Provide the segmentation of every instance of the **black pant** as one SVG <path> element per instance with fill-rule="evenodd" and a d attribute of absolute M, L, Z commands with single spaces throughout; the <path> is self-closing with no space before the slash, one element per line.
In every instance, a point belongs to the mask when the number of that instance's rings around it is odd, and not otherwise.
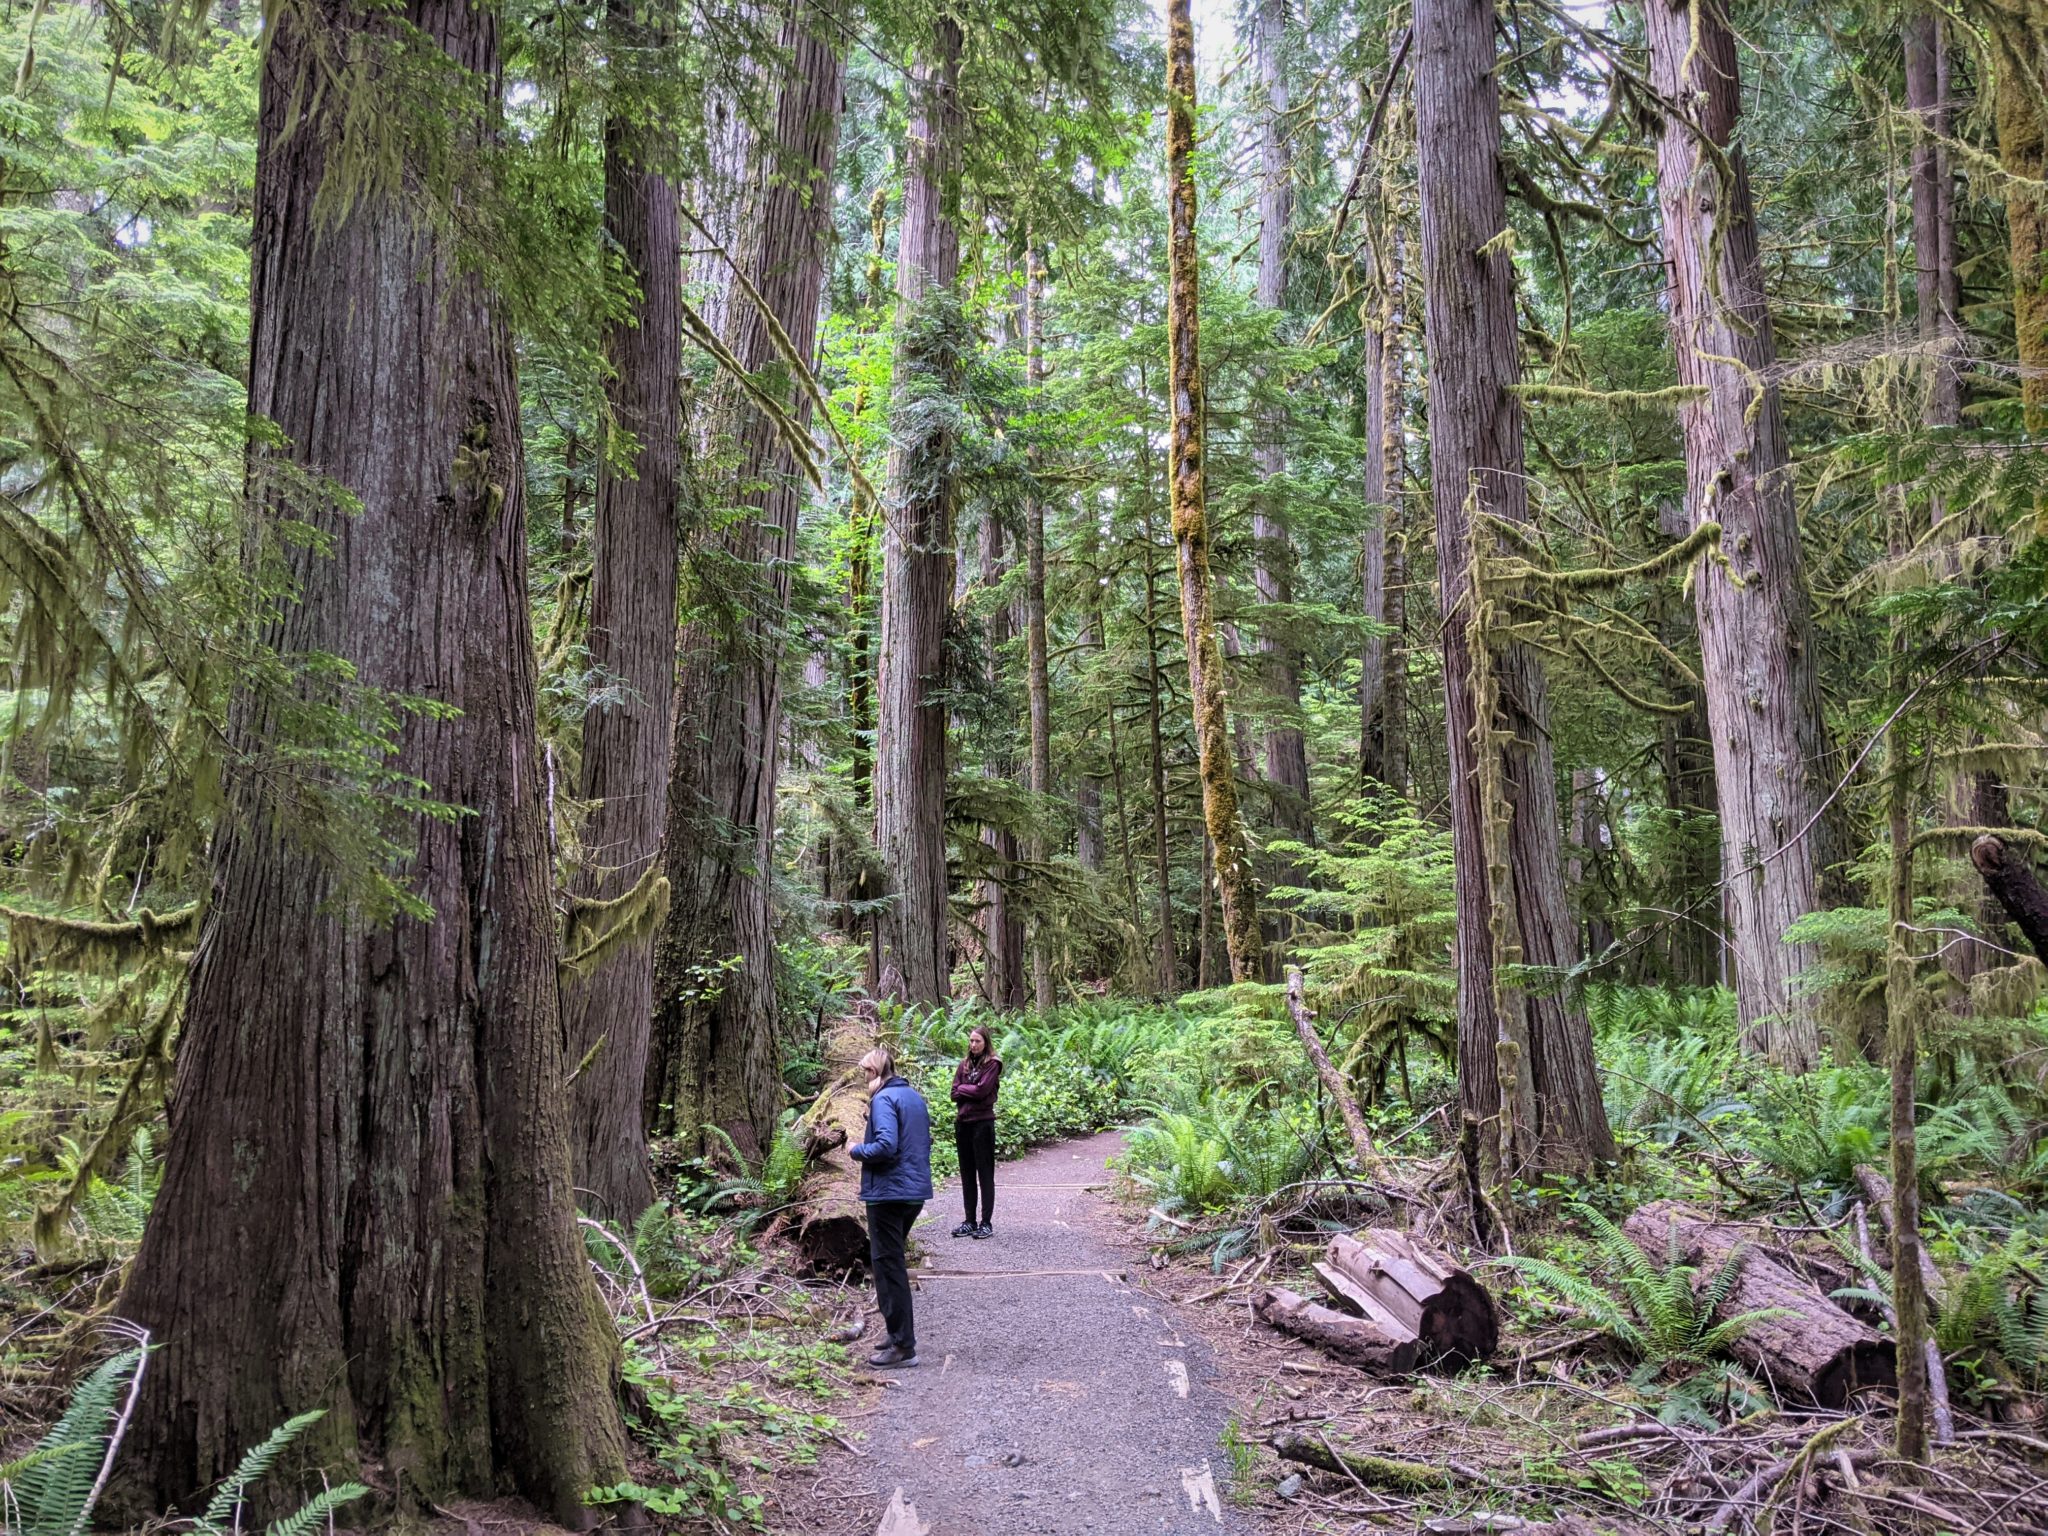
<path fill-rule="evenodd" d="M 956 1140 L 966 1220 L 971 1224 L 977 1221 L 977 1185 L 980 1190 L 980 1222 L 992 1222 L 994 1194 L 995 1150 L 995 1125 L 993 1120 L 956 1123 Z"/>
<path fill-rule="evenodd" d="M 912 1293 L 907 1270 L 906 1251 L 908 1234 L 922 1207 L 922 1201 L 886 1201 L 867 1204 L 871 1264 L 878 1306 L 886 1324 L 890 1342 L 907 1354 L 915 1354 L 915 1333 Z"/>

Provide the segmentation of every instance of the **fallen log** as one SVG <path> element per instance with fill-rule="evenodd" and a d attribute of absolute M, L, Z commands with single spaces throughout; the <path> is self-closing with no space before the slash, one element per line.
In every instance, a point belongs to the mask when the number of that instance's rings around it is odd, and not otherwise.
<path fill-rule="evenodd" d="M 1885 1233 L 1890 1233 L 1894 1202 L 1893 1187 L 1889 1178 L 1867 1165 L 1857 1165 L 1854 1170 L 1854 1178 L 1867 1203 L 1870 1214 Z M 1923 1243 L 1917 1249 L 1923 1285 L 1931 1309 L 1937 1308 L 1942 1292 L 1942 1281 L 1938 1270 Z M 1887 1251 L 1878 1261 L 1889 1268 L 1890 1259 Z"/>
<path fill-rule="evenodd" d="M 1417 1339 L 1419 1365 L 1455 1369 L 1492 1356 L 1499 1343 L 1499 1315 L 1488 1289 L 1446 1255 L 1392 1229 L 1370 1228 L 1333 1239 L 1318 1274 L 1340 1299 L 1351 1302 L 1363 1315 Z"/>
<path fill-rule="evenodd" d="M 1897 1385 L 1894 1343 L 1844 1310 L 1819 1289 L 1760 1251 L 1739 1226 L 1719 1223 L 1677 1202 L 1661 1201 L 1640 1208 L 1623 1223 L 1623 1231 L 1657 1264 L 1665 1263 L 1676 1241 L 1677 1261 L 1696 1270 L 1694 1290 L 1704 1291 L 1732 1256 L 1739 1262 L 1738 1277 L 1716 1312 L 1722 1319 L 1756 1310 L 1776 1314 L 1754 1323 L 1729 1347 L 1735 1359 L 1782 1394 L 1837 1410 L 1858 1390 Z"/>
<path fill-rule="evenodd" d="M 1399 1493 L 1416 1493 L 1450 1488 L 1463 1479 L 1450 1468 L 1337 1450 L 1321 1438 L 1297 1433 L 1275 1434 L 1268 1443 L 1280 1458 L 1353 1479 L 1366 1486 Z"/>
<path fill-rule="evenodd" d="M 1390 1331 L 1369 1319 L 1349 1316 L 1322 1306 L 1291 1290 L 1262 1287 L 1253 1292 L 1251 1309 L 1260 1322 L 1315 1345 L 1339 1359 L 1372 1370 L 1400 1373 L 1412 1371 L 1418 1357 L 1415 1337 Z"/>
<path fill-rule="evenodd" d="M 798 1195 L 797 1245 L 806 1265 L 813 1273 L 843 1275 L 866 1264 L 868 1248 L 865 1208 L 859 1197 L 860 1169 L 844 1149 L 864 1138 L 869 1098 L 858 1062 L 878 1042 L 877 1020 L 866 1010 L 848 1014 L 828 1029 L 822 1043 L 822 1089 L 809 1110 L 797 1121 L 793 1132 L 805 1149 L 808 1165 Z"/>
<path fill-rule="evenodd" d="M 1329 1097 L 1334 1103 L 1342 1119 L 1357 1165 L 1362 1172 L 1370 1173 L 1378 1164 L 1378 1157 L 1353 1091 L 1332 1063 L 1315 1030 L 1314 1016 L 1308 1011 L 1305 1000 L 1303 974 L 1299 968 L 1290 966 L 1286 972 L 1286 993 L 1289 1010 L 1299 1037 Z"/>

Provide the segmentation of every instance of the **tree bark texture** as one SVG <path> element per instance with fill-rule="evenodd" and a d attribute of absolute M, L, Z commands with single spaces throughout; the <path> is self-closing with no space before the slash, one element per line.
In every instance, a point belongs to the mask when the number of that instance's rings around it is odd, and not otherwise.
<path fill-rule="evenodd" d="M 1475 514 L 1528 522 L 1520 406 L 1509 390 L 1519 374 L 1512 266 L 1496 240 L 1506 223 L 1492 0 L 1420 0 L 1415 23 L 1417 139 L 1434 500 L 1436 508 L 1452 825 L 1456 862 L 1458 1004 L 1461 1099 L 1465 1114 L 1490 1128 L 1481 1145 L 1497 1176 L 1535 1168 L 1576 1169 L 1613 1153 L 1585 1018 L 1554 995 L 1539 995 L 1498 984 L 1495 969 L 1518 962 L 1562 973 L 1574 963 L 1574 930 L 1565 899 L 1545 675 L 1533 653 L 1510 644 L 1493 656 L 1475 626 L 1474 554 L 1488 539 Z M 1477 662 L 1491 669 L 1499 704 L 1483 716 Z"/>
<path fill-rule="evenodd" d="M 2024 850 L 1988 835 L 1977 838 L 1971 849 L 1972 862 L 1989 891 L 2023 935 L 2044 965 L 2048 965 L 2048 894 Z"/>
<path fill-rule="evenodd" d="M 939 698 L 955 559 L 952 543 L 956 489 L 951 426 L 941 405 L 959 392 L 961 365 L 953 291 L 959 268 L 958 202 L 964 123 L 957 91 L 962 31 L 951 14 L 941 14 L 914 72 L 897 274 L 899 340 L 895 368 L 895 427 L 885 495 L 875 778 L 877 845 L 894 901 L 878 920 L 882 982 L 908 1002 L 935 1003 L 947 996 L 950 982 L 945 811 L 947 767 L 946 712 Z"/>
<path fill-rule="evenodd" d="M 1993 89 L 1998 158 L 2003 169 L 2016 335 L 2024 420 L 2029 431 L 2048 430 L 2048 195 L 2041 184 L 2048 176 L 2048 111 L 2043 104 L 2044 80 L 2048 80 L 2048 35 L 2036 0 L 1987 0 L 1984 9 L 1993 43 Z"/>
<path fill-rule="evenodd" d="M 667 861 L 672 900 L 656 953 L 655 1060 L 646 1082 L 652 1122 L 698 1148 L 706 1125 L 718 1127 L 749 1157 L 767 1146 L 782 1106 L 771 884 L 791 561 L 804 487 L 793 455 L 767 414 L 729 379 L 721 379 L 709 415 L 726 439 L 723 460 L 712 458 L 704 495 L 713 502 L 693 565 L 692 619 L 677 641 L 680 672 L 669 786 Z M 830 23 L 803 0 L 792 0 L 783 17 L 776 57 L 789 60 L 772 125 L 773 141 L 748 148 L 752 192 L 729 245 L 746 285 L 731 276 L 723 339 L 742 366 L 780 401 L 800 429 L 810 423 L 811 403 L 773 339 L 771 323 L 803 359 L 813 357 L 829 241 L 831 192 L 845 69 Z"/>
<path fill-rule="evenodd" d="M 677 588 L 677 504 L 681 455 L 679 411 L 681 241 L 676 186 L 659 168 L 665 149 L 661 122 L 630 110 L 606 122 L 604 154 L 606 240 L 637 289 L 638 303 L 606 329 L 606 408 L 611 428 L 631 439 L 630 468 L 622 472 L 611 450 L 600 459 L 592 551 L 589 662 L 606 686 L 583 720 L 580 794 L 590 805 L 574 893 L 607 901 L 626 895 L 661 855 L 671 743 Z M 570 1060 L 583 1064 L 575 1083 L 572 1148 L 577 1186 L 593 1195 L 600 1215 L 628 1223 L 655 1200 L 642 1105 L 651 1036 L 655 934 L 623 937 L 590 972 L 564 977 L 563 1010 Z M 607 25 L 627 57 L 652 47 L 658 35 L 625 3 L 613 3 Z"/>
<path fill-rule="evenodd" d="M 1051 720 L 1046 594 L 1046 507 L 1035 480 L 1042 456 L 1034 444 L 1028 457 L 1032 477 L 1025 504 L 1026 569 L 1025 614 L 1030 767 L 1029 788 L 1044 804 L 1052 789 L 1050 732 Z M 1042 411 L 1046 368 L 1043 343 L 1045 299 L 1042 253 L 1032 244 L 1025 251 L 1024 325 L 1027 397 L 1034 415 Z M 1043 931 L 1042 921 L 1030 947 L 1034 1004 L 1042 1013 L 1055 1006 L 1051 938 Z M 1052 856 L 1049 842 L 1042 835 L 1033 837 L 1027 854 L 1034 863 L 1042 866 Z M 1084 813 L 1080 834 L 1085 838 L 1092 832 Z M 1090 780 L 1081 793 L 1098 788 Z"/>
<path fill-rule="evenodd" d="M 1384 252 L 1376 323 L 1364 332 L 1366 386 L 1364 496 L 1370 520 L 1362 546 L 1363 612 L 1386 632 L 1368 635 L 1363 643 L 1360 692 L 1362 777 L 1405 793 L 1407 772 L 1403 717 L 1405 656 L 1401 641 L 1405 618 L 1405 568 L 1403 399 L 1404 395 L 1403 294 L 1399 236 L 1397 231 Z"/>
<path fill-rule="evenodd" d="M 256 1492 L 255 1504 L 294 1507 L 318 1468 L 343 1476 L 364 1468 L 407 1509 L 516 1486 L 564 1525 L 590 1524 L 584 1491 L 625 1475 L 614 1344 L 575 1229 L 553 888 L 528 610 L 519 396 L 511 336 L 490 293 L 415 211 L 423 166 L 402 167 L 405 184 L 317 198 L 341 153 L 345 93 L 310 88 L 326 47 L 388 56 L 397 46 L 438 48 L 475 94 L 451 134 L 459 154 L 480 150 L 496 129 L 500 82 L 497 12 L 452 0 L 414 0 L 388 20 L 351 4 L 277 13 L 262 68 L 254 222 L 250 410 L 281 435 L 250 450 L 251 557 L 281 562 L 294 585 L 262 636 L 283 657 L 342 657 L 365 687 L 430 698 L 451 712 L 403 717 L 387 768 L 465 815 L 407 817 L 404 883 L 434 914 L 375 923 L 354 906 L 332 867 L 283 834 L 273 744 L 290 739 L 316 685 L 237 698 L 230 806 L 216 853 L 214 893 L 190 978 L 163 1184 L 119 1306 L 157 1342 L 121 1459 L 129 1513 L 191 1506 L 291 1414 L 330 1410 Z M 277 535 L 286 518 L 317 529 L 320 545 Z"/>
<path fill-rule="evenodd" d="M 1931 350 L 1923 420 L 1929 426 L 1952 426 L 1960 422 L 1962 322 L 1955 207 L 1955 180 L 1947 141 L 1953 133 L 1950 61 L 1945 26 L 1935 14 L 1914 13 L 1903 24 L 1908 105 L 1922 126 L 1911 156 L 1911 193 L 1914 231 L 1917 326 L 1923 345 Z"/>
<path fill-rule="evenodd" d="M 1738 1009 L 1745 1046 L 1791 1071 L 1805 1071 L 1819 1060 L 1821 1031 L 1813 1002 L 1797 992 L 1793 980 L 1816 959 L 1812 947 L 1782 941 L 1792 922 L 1820 905 L 1827 744 L 1813 631 L 1779 391 L 1769 375 L 1776 362 L 1744 152 L 1735 142 L 1741 96 L 1735 40 L 1720 0 L 1651 0 L 1644 6 L 1654 84 L 1683 116 L 1667 119 L 1658 146 L 1659 188 L 1670 299 L 1669 315 L 1680 382 L 1700 392 L 1680 408 L 1687 463 L 1688 524 L 1719 523 L 1727 566 L 1709 562 L 1696 575 L 1696 602 L 1721 825 L 1727 937 L 1733 952 Z M 1721 153 L 1703 153 L 1702 138 Z"/>
<path fill-rule="evenodd" d="M 1254 876 L 1240 819 L 1231 765 L 1227 702 L 1214 618 L 1204 486 L 1203 397 L 1198 350 L 1199 320 L 1195 190 L 1192 167 L 1195 109 L 1194 37 L 1188 0 L 1168 0 L 1167 141 L 1169 211 L 1168 306 L 1170 426 L 1170 503 L 1206 827 L 1215 844 L 1225 941 L 1235 982 L 1260 977 L 1262 954 Z"/>
<path fill-rule="evenodd" d="M 1948 141 L 1954 132 L 1951 65 L 1946 22 L 1939 15 L 1909 14 L 1903 26 L 1908 107 L 1919 120 L 1921 134 L 1912 149 L 1911 188 L 1915 250 L 1915 290 L 1918 333 L 1926 356 L 1922 423 L 1931 427 L 1954 427 L 1961 422 L 1963 365 L 1965 361 L 1955 203 L 1956 183 Z M 1994 968 L 1995 952 L 1974 942 L 1943 946 L 1940 963 L 1965 992 L 1974 976 Z M 1952 777 L 1947 787 L 1951 824 L 1969 824 L 1972 801 L 1985 774 Z M 1978 892 L 1976 920 L 1988 930 L 1999 921 L 1995 906 Z M 1937 524 L 1946 513 L 1939 493 L 1930 496 L 1930 513 Z"/>
<path fill-rule="evenodd" d="M 980 892 L 983 957 L 981 977 L 982 997 L 997 1011 L 1014 1011 L 1025 1006 L 1025 937 L 1023 916 L 1013 903 L 1011 887 L 1018 865 L 1019 842 L 1014 832 L 1005 827 L 984 826 L 981 841 L 989 849 L 997 876 L 982 882 Z M 1008 563 L 1004 531 L 996 509 L 990 507 L 981 528 L 980 585 L 991 591 L 1001 583 Z M 1012 610 L 999 604 L 991 614 L 987 626 L 986 683 L 993 693 L 1004 693 L 1002 654 L 1012 639 Z M 983 769 L 989 777 L 1014 782 L 1016 763 L 1007 742 L 992 745 Z"/>
<path fill-rule="evenodd" d="M 1839 1410 L 1858 1389 L 1893 1386 L 1897 1379 L 1895 1343 L 1838 1306 L 1825 1292 L 1758 1249 L 1754 1227 L 1719 1223 L 1677 1202 L 1661 1201 L 1640 1208 L 1623 1222 L 1624 1233 L 1660 1268 L 1676 1253 L 1676 1262 L 1694 1269 L 1693 1291 L 1701 1295 L 1730 1261 L 1739 1265 L 1738 1278 L 1715 1312 L 1722 1319 L 1750 1311 L 1771 1310 L 1780 1314 L 1750 1326 L 1732 1343 L 1731 1354 L 1782 1397 Z"/>
<path fill-rule="evenodd" d="M 1149 513 L 1146 526 L 1145 619 L 1147 643 L 1148 729 L 1156 910 L 1155 983 L 1159 997 L 1170 997 L 1179 990 L 1168 832 L 1167 782 L 1163 729 L 1164 687 L 1159 644 L 1159 623 L 1154 561 L 1155 546 Z"/>
<path fill-rule="evenodd" d="M 1913 1463 L 1926 1460 L 1930 1377 L 1925 1353 L 1930 1299 L 1923 1284 L 1919 1169 L 1917 1157 L 1917 1079 L 1919 1060 L 1919 987 L 1915 952 L 1913 855 L 1914 803 L 1912 772 L 1902 723 L 1888 737 L 1887 809 L 1890 846 L 1885 994 L 1890 1082 L 1890 1146 L 1893 1312 L 1899 1403 L 1895 1445 L 1900 1458 Z M 1895 551 L 1908 546 L 1902 527 L 1892 541 Z M 1904 635 L 1893 635 L 1894 655 L 1904 650 Z"/>
<path fill-rule="evenodd" d="M 1415 1336 L 1390 1330 L 1370 1318 L 1354 1317 L 1318 1304 L 1291 1289 L 1260 1287 L 1252 1291 L 1252 1314 L 1262 1323 L 1312 1344 L 1341 1361 L 1366 1369 L 1404 1375 L 1414 1369 L 1419 1351 Z"/>
<path fill-rule="evenodd" d="M 1285 305 L 1287 259 L 1294 199 L 1288 125 L 1290 94 L 1285 62 L 1287 0 L 1259 0 L 1256 23 L 1256 51 L 1265 110 L 1260 125 L 1259 233 L 1255 301 L 1262 308 L 1279 312 Z M 1272 699 L 1280 714 L 1264 732 L 1263 752 L 1275 826 L 1283 836 L 1305 842 L 1313 835 L 1305 736 L 1300 726 L 1300 657 L 1286 634 L 1287 624 L 1269 614 L 1261 621 L 1258 645 Z M 1279 483 L 1287 473 L 1283 412 L 1272 407 L 1259 424 L 1255 456 L 1262 489 L 1253 506 L 1254 585 L 1262 606 L 1290 603 L 1295 555 Z"/>

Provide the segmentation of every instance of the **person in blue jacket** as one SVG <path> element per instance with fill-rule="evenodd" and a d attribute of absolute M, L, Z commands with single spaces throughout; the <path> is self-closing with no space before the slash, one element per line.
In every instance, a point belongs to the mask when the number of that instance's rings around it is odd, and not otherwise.
<path fill-rule="evenodd" d="M 911 1288 L 907 1268 L 907 1237 L 924 1203 L 934 1196 L 930 1165 L 931 1138 L 928 1107 L 914 1087 L 896 1072 L 893 1053 L 879 1046 L 861 1059 L 860 1068 L 867 1074 L 870 1102 L 865 1139 L 847 1151 L 862 1166 L 860 1195 L 867 1209 L 871 1264 L 878 1306 L 888 1330 L 888 1342 L 869 1358 L 876 1367 L 909 1368 L 918 1364 Z"/>

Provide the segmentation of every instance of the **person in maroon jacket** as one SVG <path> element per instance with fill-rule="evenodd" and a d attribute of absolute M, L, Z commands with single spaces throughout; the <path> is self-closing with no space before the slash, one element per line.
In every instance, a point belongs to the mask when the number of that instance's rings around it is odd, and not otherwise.
<path fill-rule="evenodd" d="M 982 1239 L 992 1237 L 995 1151 L 995 1117 L 1002 1063 L 992 1052 L 988 1030 L 978 1025 L 969 1032 L 967 1056 L 957 1066 L 950 1094 L 956 1106 L 956 1138 L 966 1219 L 953 1229 L 952 1236 Z"/>

